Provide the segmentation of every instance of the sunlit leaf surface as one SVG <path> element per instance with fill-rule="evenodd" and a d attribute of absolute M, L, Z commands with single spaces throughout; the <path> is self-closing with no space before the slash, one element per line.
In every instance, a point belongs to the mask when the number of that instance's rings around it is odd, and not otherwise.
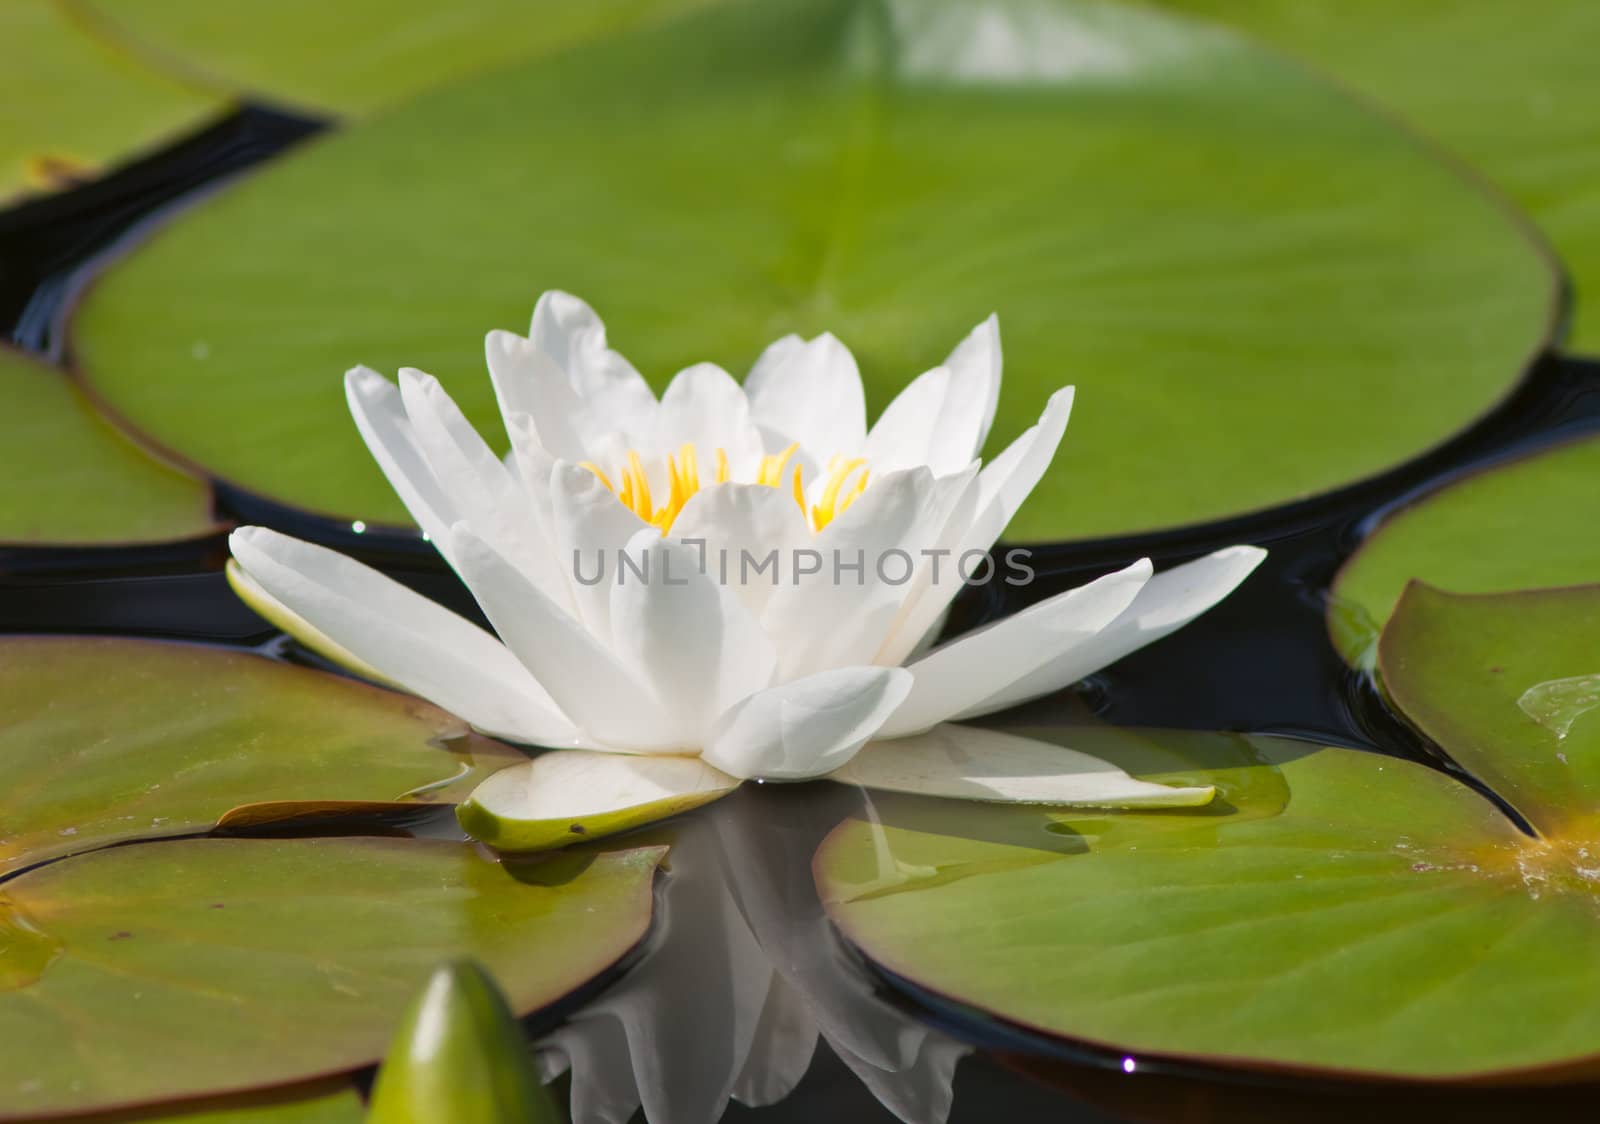
<path fill-rule="evenodd" d="M 1328 625 L 1335 644 L 1351 663 L 1371 663 L 1377 638 L 1407 582 L 1414 579 L 1457 593 L 1485 593 L 1582 584 L 1600 579 L 1600 541 L 1595 518 L 1600 490 L 1600 438 L 1589 437 L 1469 475 L 1413 502 L 1380 523 L 1336 577 L 1329 602 Z"/>
<path fill-rule="evenodd" d="M 1571 342 L 1583 353 L 1600 351 L 1600 147 L 1600 67 L 1595 67 L 1593 46 L 1600 38 L 1600 6 L 1589 0 L 1538 0 L 1520 5 L 1487 0 L 1159 0 L 1163 5 L 1209 16 L 1251 32 L 1329 70 L 1471 164 L 1525 208 L 1556 247 L 1578 293 Z"/>
<path fill-rule="evenodd" d="M 445 801 L 466 796 L 481 778 L 524 757 L 508 747 L 470 734 L 459 720 L 415 698 L 240 652 L 136 639 L 9 637 L 0 644 L 0 874 L 46 859 L 125 840 L 205 831 L 234 806 L 273 801 L 366 802 Z M 236 821 L 282 817 L 241 815 Z"/>
<path fill-rule="evenodd" d="M 92 288 L 76 322 L 76 350 L 95 385 L 140 427 L 228 480 L 305 508 L 371 523 L 406 520 L 347 418 L 338 375 L 354 363 L 421 366 L 441 376 L 480 427 L 498 434 L 480 343 L 489 327 L 522 328 L 541 289 L 564 287 L 596 303 L 620 346 L 660 385 L 678 367 L 707 358 L 741 371 L 776 335 L 832 330 L 858 351 L 875 409 L 992 310 L 1001 313 L 1007 378 L 991 452 L 1037 418 L 1048 390 L 1075 381 L 1079 404 L 1061 456 L 1012 527 L 1015 539 L 1083 537 L 1193 522 L 1274 504 L 1366 476 L 1428 448 L 1480 415 L 1509 389 L 1550 328 L 1556 283 L 1548 262 L 1499 205 L 1405 133 L 1313 77 L 1224 33 L 1140 9 L 1094 3 L 833 3 L 784 0 L 718 6 L 666 25 L 452 84 L 285 157 L 180 217 Z"/>
<path fill-rule="evenodd" d="M 8 469 L 0 479 L 0 544 L 39 545 L 100 545 L 171 540 L 197 536 L 215 529 L 209 488 L 201 481 L 155 460 L 100 416 L 63 374 L 0 344 L 0 447 L 4 447 Z"/>
<path fill-rule="evenodd" d="M 310 0 L 236 0 L 221 19 L 215 6 L 200 0 L 168 0 L 156 5 L 134 0 L 72 0 L 88 26 L 150 67 L 204 86 L 316 112 L 367 114 L 434 86 L 529 57 L 554 52 L 719 2 L 714 0 L 466 0 L 444 5 L 423 0 L 351 0 L 333 4 Z"/>
<path fill-rule="evenodd" d="M 663 852 L 658 848 L 500 863 L 468 844 L 410 839 L 337 838 L 288 840 L 180 840 L 111 849 L 44 866 L 0 886 L 0 1117 L 9 1120 L 277 1084 L 369 1064 L 380 1057 L 410 999 L 441 960 L 472 955 L 493 972 L 519 1013 L 550 1005 L 610 966 L 641 938 L 650 920 L 652 874 Z"/>
<path fill-rule="evenodd" d="M 101 174 L 106 168 L 156 148 L 224 111 L 224 99 L 187 85 L 94 37 L 72 18 L 72 5 L 54 0 L 9 0 L 0 7 L 0 206 L 23 196 L 58 189 Z"/>
<path fill-rule="evenodd" d="M 1255 737 L 1199 770 L 1220 788 L 1216 806 L 1185 811 L 1093 815 L 984 808 L 946 819 L 925 804 L 880 804 L 881 825 L 855 820 L 835 830 L 817 856 L 818 883 L 834 921 L 870 959 L 925 989 L 1036 1030 L 1095 1043 L 1137 1059 L 1163 1054 L 1223 1064 L 1419 1078 L 1509 1077 L 1590 1060 L 1600 1051 L 1600 1015 L 1591 999 L 1600 983 L 1600 871 L 1585 853 L 1600 854 L 1600 830 L 1551 841 L 1526 836 L 1491 802 L 1439 770 L 1377 754 Z M 1531 781 L 1541 765 L 1523 759 L 1515 743 L 1493 748 L 1497 782 Z M 1594 827 L 1594 788 L 1574 786 L 1558 796 L 1564 811 Z M 1095 751 L 1119 761 L 1114 743 Z"/>

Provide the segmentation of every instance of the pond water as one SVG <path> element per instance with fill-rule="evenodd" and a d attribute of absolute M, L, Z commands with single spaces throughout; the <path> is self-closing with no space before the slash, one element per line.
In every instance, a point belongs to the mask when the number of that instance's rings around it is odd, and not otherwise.
<path fill-rule="evenodd" d="M 644 833 L 673 845 L 651 936 L 627 962 L 574 1003 L 531 1020 L 545 1067 L 600 1119 L 643 1101 L 660 1121 L 696 1118 L 741 1065 L 738 1087 L 765 1097 L 794 1088 L 766 1109 L 731 1106 L 722 1119 L 775 1121 L 937 1119 L 948 1105 L 953 1121 L 1341 1119 L 1353 1112 L 1384 1119 L 1497 1119 L 1509 1106 L 1564 1112 L 1584 1093 L 1433 1095 L 1398 1089 L 1335 1087 L 1294 1079 L 1167 1065 L 1035 1035 L 950 1004 L 871 967 L 840 941 L 825 917 L 812 880 L 811 858 L 820 839 L 845 817 L 874 815 L 868 796 L 835 784 L 747 786 L 733 797 Z M 1165 565 L 1238 541 L 1271 547 L 1268 563 L 1239 593 L 1186 629 L 1069 691 L 1000 717 L 1003 724 L 1061 730 L 1082 722 L 1287 735 L 1438 764 L 1428 745 L 1383 704 L 1369 678 L 1347 669 L 1326 638 L 1325 593 L 1339 565 L 1381 513 L 1443 478 L 1577 432 L 1600 429 L 1600 365 L 1550 356 L 1541 360 L 1512 397 L 1480 425 L 1400 470 L 1337 493 L 1220 524 L 1135 538 L 1037 547 L 1033 563 L 1041 578 L 1023 594 L 1000 586 L 960 602 L 950 628 L 962 630 L 1020 607 L 1005 597 L 1037 600 L 1145 553 Z M 315 131 L 316 122 L 249 108 L 175 149 L 78 191 L 19 207 L 0 218 L 0 319 L 17 345 L 62 358 L 59 319 L 87 264 L 153 216 Z M 313 665 L 317 659 L 288 646 L 232 597 L 219 571 L 225 545 L 218 538 L 180 547 L 125 551 L 11 551 L 0 558 L 0 631 L 97 632 L 168 637 L 250 647 Z M 419 538 L 333 526 L 237 491 L 222 491 L 223 515 L 307 532 L 374 563 L 462 613 L 478 616 L 468 595 Z M 759 1018 L 760 1058 L 732 1059 L 728 1043 Z M 454 835 L 454 820 L 430 819 L 408 826 L 421 834 Z M 776 988 L 787 997 L 781 1011 L 768 1001 Z"/>

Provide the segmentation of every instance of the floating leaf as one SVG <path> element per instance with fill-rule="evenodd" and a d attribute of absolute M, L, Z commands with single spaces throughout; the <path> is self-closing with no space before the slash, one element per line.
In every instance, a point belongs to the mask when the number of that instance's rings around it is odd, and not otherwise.
<path fill-rule="evenodd" d="M 12 637 L 0 639 L 0 768 L 7 780 L 0 792 L 0 872 L 123 840 L 203 832 L 236 805 L 268 801 L 446 801 L 466 793 L 491 772 L 526 758 L 510 747 L 470 734 L 459 720 L 415 698 L 237 651 L 145 640 L 79 637 Z M 283 817 L 278 815 L 237 815 L 242 823 Z"/>
<path fill-rule="evenodd" d="M 1551 267 L 1515 221 L 1402 130 L 1276 57 L 1207 26 L 1094 0 L 889 3 L 740 3 L 440 89 L 276 162 L 173 222 L 90 289 L 75 323 L 77 353 L 95 386 L 141 429 L 227 480 L 304 509 L 383 524 L 407 519 L 349 423 L 338 374 L 356 362 L 436 372 L 486 434 L 499 432 L 480 344 L 487 328 L 524 326 L 537 292 L 557 286 L 586 296 L 608 318 L 612 340 L 661 386 L 675 368 L 707 358 L 741 371 L 777 335 L 832 330 L 857 350 L 875 409 L 993 310 L 1001 313 L 1007 376 L 990 452 L 1037 418 L 1048 390 L 1076 381 L 1082 405 L 1059 458 L 1011 529 L 1017 539 L 1097 536 L 1207 520 L 1296 498 L 1381 471 L 1442 441 L 1501 399 L 1547 336 L 1557 287 Z"/>
<path fill-rule="evenodd" d="M 175 1106 L 141 1109 L 76 1118 L 70 1124 L 364 1124 L 365 1108 L 353 1085 L 343 1079 L 278 1090 L 270 1090 L 239 1097 L 208 1099 Z"/>
<path fill-rule="evenodd" d="M 49 545 L 123 544 L 195 537 L 218 530 L 207 485 L 150 457 L 97 413 L 65 375 L 0 344 L 0 394 L 7 406 L 0 418 L 0 435 L 11 469 L 0 483 L 0 544 Z M 33 7 L 28 0 L 0 12 L 0 25 L 15 10 Z"/>
<path fill-rule="evenodd" d="M 348 0 L 334 5 L 310 0 L 239 0 L 222 13 L 200 0 L 169 0 L 157 6 L 133 0 L 77 0 L 76 7 L 91 15 L 97 32 L 150 65 L 206 86 L 317 111 L 366 114 L 430 88 L 527 57 L 551 53 L 718 1 L 706 0 L 460 0 L 445 7 L 425 0 Z"/>
<path fill-rule="evenodd" d="M 1565 261 L 1578 296 L 1572 343 L 1585 352 L 1600 350 L 1600 304 L 1592 298 L 1600 289 L 1600 117 L 1592 109 L 1600 100 L 1600 69 L 1594 65 L 1593 44 L 1600 39 L 1600 7 L 1589 0 L 1542 0 L 1532 8 L 1490 0 L 1292 0 L 1161 0 L 1163 5 L 1207 15 L 1256 34 L 1318 64 L 1407 119 L 1485 173 L 1533 216 Z"/>
<path fill-rule="evenodd" d="M 1465 769 L 1489 785 L 1556 847 L 1569 842 L 1575 864 L 1592 868 L 1589 873 L 1600 894 L 1600 585 L 1495 595 L 1461 596 L 1414 584 L 1408 588 L 1382 637 L 1378 667 L 1385 689 L 1409 719 Z"/>
<path fill-rule="evenodd" d="M 651 882 L 662 848 L 498 863 L 468 844 L 419 840 L 339 838 L 290 840 L 180 840 L 105 850 L 31 870 L 4 883 L 4 910 L 58 950 L 38 978 L 0 991 L 0 1120 L 161 1101 L 288 1082 L 370 1064 L 381 1055 L 408 1002 L 441 959 L 475 956 L 500 980 L 516 1011 L 524 1013 L 554 1003 L 616 962 L 644 935 L 651 913 Z M 17 955 L 10 942 L 0 946 L 0 965 Z"/>
<path fill-rule="evenodd" d="M 1037 1031 L 1089 1042 L 1140 1061 L 1147 1055 L 1274 1071 L 1435 1079 L 1547 1079 L 1600 1060 L 1600 1012 L 1591 999 L 1600 985 L 1600 871 L 1584 865 L 1583 848 L 1600 855 L 1600 830 L 1556 841 L 1525 836 L 1494 804 L 1447 774 L 1414 763 L 1362 752 L 1254 737 L 1188 779 L 1218 785 L 1216 806 L 1183 811 L 1081 814 L 967 805 L 958 817 L 943 817 L 925 802 L 878 803 L 883 826 L 854 820 L 835 830 L 816 856 L 817 881 L 835 923 L 869 958 L 923 989 Z M 1535 773 L 1514 744 L 1493 751 L 1501 777 L 1527 779 Z M 1570 789 L 1562 809 L 1576 816 L 1594 811 L 1594 787 Z M 1105 742 L 1094 752 L 1140 771 Z"/>
<path fill-rule="evenodd" d="M 405 1016 L 377 1077 L 367 1124 L 429 1124 L 447 1120 L 455 1124 L 556 1124 L 560 1119 L 552 1101 L 536 1077 L 528 1041 L 493 979 L 472 961 L 457 961 L 438 968 Z"/>
<path fill-rule="evenodd" d="M 73 22 L 67 4 L 43 0 L 11 0 L 0 7 L 0 194 L 0 205 L 22 194 L 59 189 L 98 175 L 105 167 L 155 147 L 171 137 L 194 128 L 223 109 L 223 99 L 182 84 L 93 38 Z M 48 463 L 61 463 L 59 447 Z M 6 401 L 16 401 L 8 390 Z"/>
<path fill-rule="evenodd" d="M 1600 540 L 1593 517 L 1600 474 L 1600 438 L 1590 436 L 1469 475 L 1423 497 L 1384 520 L 1340 571 L 1333 585 L 1328 614 L 1330 633 L 1338 650 L 1352 663 L 1370 663 L 1378 634 L 1408 582 L 1414 579 L 1457 593 L 1486 593 L 1580 584 L 1600 580 Z"/>

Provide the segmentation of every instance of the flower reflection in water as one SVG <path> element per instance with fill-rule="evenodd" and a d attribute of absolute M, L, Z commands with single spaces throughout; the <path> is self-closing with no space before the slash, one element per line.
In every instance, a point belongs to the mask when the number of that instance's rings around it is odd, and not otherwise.
<path fill-rule="evenodd" d="M 546 1080 L 570 1070 L 572 1124 L 624 1124 L 642 1107 L 648 1124 L 708 1124 L 720 1118 L 731 1100 L 753 1107 L 775 1104 L 791 1094 L 807 1071 L 821 1038 L 890 1112 L 907 1122 L 941 1122 L 950 1114 L 955 1066 L 971 1048 L 925 1025 L 876 996 L 867 975 L 830 929 L 811 879 L 811 857 L 822 834 L 868 799 L 863 792 L 838 785 L 819 786 L 802 800 L 752 789 L 675 821 L 649 837 L 669 839 L 672 847 L 659 896 L 656 945 L 629 974 L 539 1043 L 539 1058 Z"/>

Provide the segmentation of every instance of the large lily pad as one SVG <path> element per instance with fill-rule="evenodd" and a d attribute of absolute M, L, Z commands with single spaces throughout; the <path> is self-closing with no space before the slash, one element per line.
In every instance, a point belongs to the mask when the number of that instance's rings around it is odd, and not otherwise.
<path fill-rule="evenodd" d="M 1336 576 L 1329 602 L 1328 624 L 1335 645 L 1350 663 L 1371 663 L 1377 639 L 1407 583 L 1414 579 L 1458 593 L 1487 593 L 1588 583 L 1600 579 L 1600 540 L 1593 517 L 1600 488 L 1600 437 L 1587 437 L 1472 474 L 1423 497 L 1384 520 Z"/>
<path fill-rule="evenodd" d="M 1161 813 L 1079 814 L 969 807 L 954 821 L 923 804 L 878 802 L 884 826 L 854 820 L 835 830 L 816 856 L 817 881 L 835 923 L 876 963 L 934 993 L 1025 1026 L 1144 1059 L 1147 1055 L 1250 1068 L 1416 1079 L 1545 1079 L 1600 1057 L 1600 1012 L 1592 1001 L 1600 982 L 1600 871 L 1583 853 L 1600 854 L 1600 831 L 1556 841 L 1525 835 L 1489 800 L 1439 770 L 1376 754 L 1254 737 L 1228 761 L 1215 759 L 1187 783 L 1216 783 L 1222 795 L 1214 808 Z M 1491 750 L 1504 778 L 1531 775 L 1516 745 Z M 1563 808 L 1594 813 L 1594 788 L 1568 791 Z M 1095 751 L 1119 761 L 1117 746 L 1102 743 Z"/>
<path fill-rule="evenodd" d="M 120 841 L 205 831 L 237 805 L 271 801 L 368 802 L 445 801 L 467 793 L 491 772 L 525 758 L 512 748 L 468 733 L 461 721 L 419 700 L 351 680 L 235 651 L 143 640 L 76 637 L 13 637 L 0 640 L 0 801 L 0 874 L 43 860 Z"/>
<path fill-rule="evenodd" d="M 1329 69 L 1356 88 L 1397 111 L 1479 169 L 1529 211 L 1554 244 L 1572 275 L 1578 297 L 1572 343 L 1590 354 L 1600 348 L 1600 113 L 1600 69 L 1594 65 L 1593 46 L 1600 38 L 1600 6 L 1589 0 L 1540 0 L 1532 4 L 1507 4 L 1497 0 L 1184 0 L 1160 0 L 1165 5 L 1208 15 L 1261 36 Z"/>
<path fill-rule="evenodd" d="M 1274 504 L 1371 475 L 1440 442 L 1500 399 L 1547 337 L 1557 283 L 1546 259 L 1497 204 L 1397 128 L 1289 64 L 1217 30 L 1147 11 L 1085 0 L 897 3 L 784 1 L 724 5 L 679 21 L 442 89 L 286 158 L 184 215 L 92 288 L 75 322 L 77 351 L 91 380 L 120 411 L 161 442 L 241 486 L 314 511 L 386 524 L 406 519 L 348 421 L 338 374 L 355 362 L 433 370 L 486 432 L 498 429 L 479 347 L 486 328 L 522 326 L 538 291 L 558 286 L 588 297 L 609 320 L 612 339 L 661 385 L 676 367 L 706 358 L 740 370 L 777 334 L 832 329 L 858 351 L 875 409 L 993 309 L 1002 314 L 1007 382 L 990 451 L 1036 419 L 1048 389 L 1077 381 L 1081 406 L 1060 458 L 1011 529 L 1018 539 L 1095 536 L 1199 521 Z"/>
<path fill-rule="evenodd" d="M 366 1114 L 363 1103 L 354 1086 L 347 1080 L 332 1080 L 229 1098 L 213 1098 L 172 1106 L 122 1111 L 75 1118 L 70 1124 L 361 1124 Z"/>
<path fill-rule="evenodd" d="M 470 0 L 443 5 L 424 0 L 353 0 L 331 5 L 313 0 L 239 0 L 222 13 L 202 0 L 169 0 L 156 6 L 136 0 L 78 0 L 98 32 L 150 65 L 204 86 L 320 111 L 365 114 L 437 85 L 530 56 L 553 52 L 718 0 Z"/>
<path fill-rule="evenodd" d="M 0 205 L 24 193 L 54 189 L 99 173 L 102 168 L 159 145 L 162 141 L 198 126 L 207 117 L 221 112 L 223 99 L 179 82 L 92 37 L 70 18 L 69 5 L 48 0 L 10 0 L 0 7 Z"/>
<path fill-rule="evenodd" d="M 290 840 L 181 840 L 105 850 L 39 868 L 7 881 L 0 895 L 0 1119 L 13 1120 L 283 1083 L 369 1064 L 380 1057 L 410 998 L 441 960 L 465 954 L 483 961 L 521 1013 L 554 1003 L 614 963 L 642 937 L 650 918 L 652 876 L 662 848 L 560 857 L 540 862 L 495 862 L 469 844 L 419 840 L 339 838 Z"/>
<path fill-rule="evenodd" d="M 0 416 L 0 437 L 10 468 L 0 482 L 0 544 L 94 545 L 173 540 L 202 535 L 217 529 L 208 485 L 152 458 L 98 414 L 66 376 L 0 344 L 0 394 L 7 406 Z"/>

